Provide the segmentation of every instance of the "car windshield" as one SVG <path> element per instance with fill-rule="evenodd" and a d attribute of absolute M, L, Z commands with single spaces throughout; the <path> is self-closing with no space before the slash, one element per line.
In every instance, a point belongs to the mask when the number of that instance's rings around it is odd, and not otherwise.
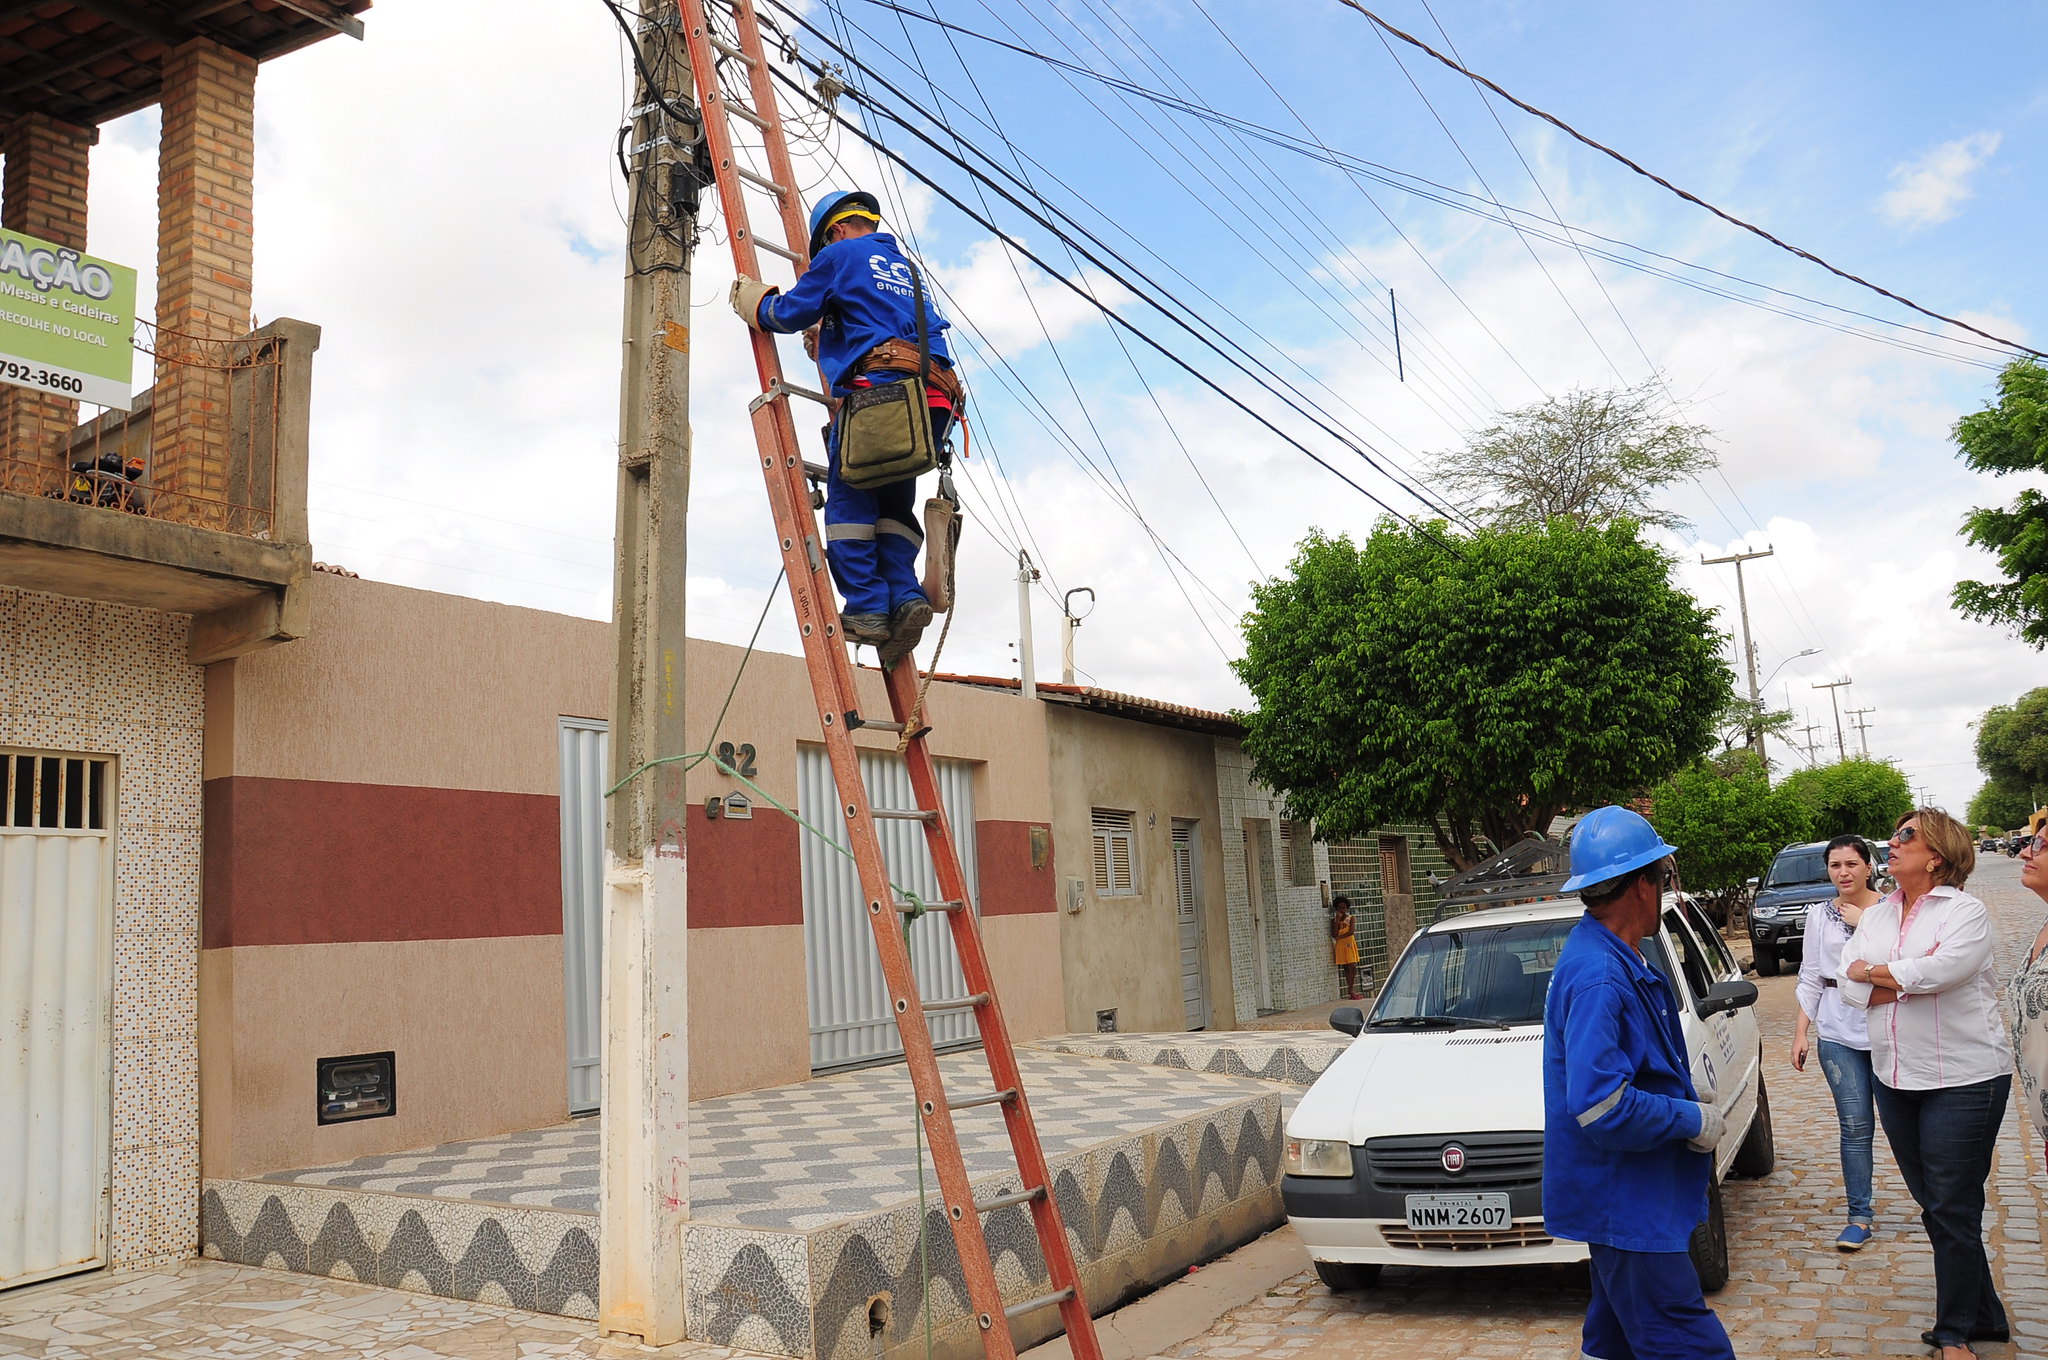
<path fill-rule="evenodd" d="M 1771 866 L 1765 887 L 1776 887 L 1797 884 L 1829 882 L 1823 853 L 1817 849 L 1781 853 Z"/>
<path fill-rule="evenodd" d="M 1433 932 L 1417 939 L 1401 958 L 1374 1009 L 1369 1025 L 1379 1028 L 1421 1027 L 1432 1024 L 1480 1026 L 1541 1023 L 1548 983 L 1567 936 L 1579 917 Z"/>

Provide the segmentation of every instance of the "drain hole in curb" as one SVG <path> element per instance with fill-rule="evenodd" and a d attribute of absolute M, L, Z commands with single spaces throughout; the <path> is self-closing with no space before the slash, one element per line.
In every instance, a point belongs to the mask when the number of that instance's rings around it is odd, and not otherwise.
<path fill-rule="evenodd" d="M 870 1299 L 868 1306 L 868 1328 L 870 1337 L 877 1337 L 885 1335 L 891 1323 L 891 1305 L 889 1295 L 879 1294 Z"/>

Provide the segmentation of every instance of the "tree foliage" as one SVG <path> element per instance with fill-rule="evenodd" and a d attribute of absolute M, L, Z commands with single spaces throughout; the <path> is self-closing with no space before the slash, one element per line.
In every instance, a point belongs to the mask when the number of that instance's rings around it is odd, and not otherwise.
<path fill-rule="evenodd" d="M 1980 768 L 1988 778 L 2038 797 L 2048 796 L 2048 687 L 2033 689 L 2010 705 L 1994 706 L 1979 720 L 1975 754 Z"/>
<path fill-rule="evenodd" d="M 2017 785 L 1996 779 L 1989 779 L 1981 786 L 1968 805 L 1967 822 L 1972 827 L 2002 832 L 2024 826 L 2028 821 L 2035 807 L 2035 801 L 2024 785 Z"/>
<path fill-rule="evenodd" d="M 1856 756 L 1822 766 L 1795 771 L 1784 779 L 1781 786 L 1802 801 L 1808 810 L 1807 838 L 1822 841 L 1844 833 L 1876 838 L 1889 836 L 1898 817 L 1915 807 L 1906 776 L 1888 761 Z"/>
<path fill-rule="evenodd" d="M 1711 430 L 1670 420 L 1669 402 L 1660 379 L 1653 378 L 1628 388 L 1577 390 L 1505 414 L 1498 424 L 1470 435 L 1465 447 L 1437 455 L 1437 475 L 1442 486 L 1468 513 L 1494 527 L 1534 527 L 1560 516 L 1581 527 L 1604 526 L 1624 519 L 1671 528 L 1681 527 L 1685 521 L 1654 504 L 1653 497 L 1665 486 L 1697 477 L 1719 464 L 1707 443 Z"/>
<path fill-rule="evenodd" d="M 1995 582 L 1962 581 L 1953 588 L 1953 603 L 1965 616 L 2006 627 L 2037 649 L 2048 648 L 2048 497 L 2028 487 L 2006 508 L 1975 508 L 1963 523 L 1966 541 L 1994 552 L 2006 579 Z M 2009 364 L 1998 378 L 1998 401 L 1958 421 L 1952 434 L 1968 467 L 1996 474 L 2048 471 L 2048 370 L 2029 358 Z"/>
<path fill-rule="evenodd" d="M 1383 520 L 1363 547 L 1315 531 L 1301 544 L 1287 574 L 1256 588 L 1238 672 L 1258 703 L 1243 719 L 1254 773 L 1333 838 L 1391 823 L 1427 823 L 1450 862 L 1461 869 L 1483 857 L 1477 834 L 1503 847 L 1547 826 L 1558 813 L 1633 795 L 1713 748 L 1715 724 L 1732 682 L 1711 613 L 1670 583 L 1668 560 L 1626 525 L 1588 529 L 1557 519 L 1538 529 L 1485 529 L 1457 537 L 1441 525 L 1415 530 Z"/>
<path fill-rule="evenodd" d="M 1771 786 L 1762 762 L 1748 749 L 1735 749 L 1714 760 L 1699 760 L 1654 787 L 1648 817 L 1661 836 L 1678 850 L 1677 862 L 1685 888 L 1707 897 L 1717 917 L 1752 877 L 1761 877 L 1779 848 L 1806 838 L 1809 814 L 1806 804 L 1790 789 Z"/>

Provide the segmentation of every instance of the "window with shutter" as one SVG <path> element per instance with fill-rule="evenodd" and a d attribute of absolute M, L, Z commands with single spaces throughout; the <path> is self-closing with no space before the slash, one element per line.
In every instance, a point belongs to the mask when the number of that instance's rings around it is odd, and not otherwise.
<path fill-rule="evenodd" d="M 1099 896 L 1136 895 L 1134 826 L 1132 813 L 1095 808 L 1092 815 L 1094 887 Z"/>

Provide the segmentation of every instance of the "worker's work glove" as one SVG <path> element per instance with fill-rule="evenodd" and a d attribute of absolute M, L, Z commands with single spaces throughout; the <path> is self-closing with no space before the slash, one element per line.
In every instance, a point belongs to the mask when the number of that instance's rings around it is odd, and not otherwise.
<path fill-rule="evenodd" d="M 761 329 L 759 321 L 759 310 L 762 300 L 780 290 L 745 275 L 741 275 L 734 281 L 729 295 L 731 305 L 742 320 L 755 329 Z"/>
<path fill-rule="evenodd" d="M 1699 1133 L 1686 1143 L 1689 1148 L 1699 1152 L 1712 1153 L 1726 1132 L 1725 1120 L 1716 1106 L 1710 1103 L 1699 1103 L 1697 1107 L 1701 1113 L 1702 1127 Z"/>

